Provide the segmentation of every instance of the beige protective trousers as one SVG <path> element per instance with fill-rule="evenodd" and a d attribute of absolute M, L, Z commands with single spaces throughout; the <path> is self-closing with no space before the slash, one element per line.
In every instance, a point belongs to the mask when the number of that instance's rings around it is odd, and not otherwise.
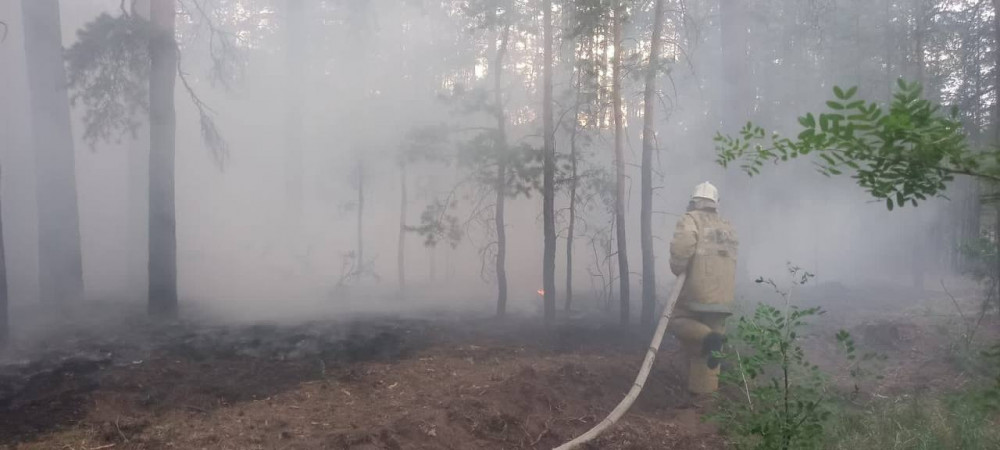
<path fill-rule="evenodd" d="M 713 331 L 721 334 L 725 334 L 725 321 L 729 314 L 721 313 L 694 313 L 683 310 L 683 315 L 672 317 L 669 327 L 670 331 L 680 340 L 688 363 L 688 391 L 697 394 L 705 394 L 715 392 L 718 388 L 719 365 L 714 369 L 708 368 L 708 356 L 703 353 L 703 340 Z"/>

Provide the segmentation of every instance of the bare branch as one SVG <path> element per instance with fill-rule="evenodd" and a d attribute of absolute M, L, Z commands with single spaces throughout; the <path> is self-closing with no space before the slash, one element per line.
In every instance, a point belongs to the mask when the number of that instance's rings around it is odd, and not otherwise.
<path fill-rule="evenodd" d="M 242 62 L 238 50 L 233 42 L 246 43 L 244 39 L 237 35 L 219 28 L 208 12 L 203 7 L 200 0 L 188 0 L 194 5 L 194 9 L 201 18 L 209 31 L 209 55 L 212 62 L 212 80 L 220 83 L 227 89 L 231 88 L 230 80 L 242 77 Z"/>
<path fill-rule="evenodd" d="M 188 80 L 187 75 L 182 69 L 180 56 L 177 60 L 177 74 L 189 96 L 192 102 L 198 111 L 200 120 L 202 137 L 204 142 L 208 146 L 212 153 L 213 158 L 218 165 L 222 167 L 228 158 L 229 150 L 228 144 L 219 131 L 214 119 L 215 111 L 210 108 L 198 95 L 191 86 Z"/>

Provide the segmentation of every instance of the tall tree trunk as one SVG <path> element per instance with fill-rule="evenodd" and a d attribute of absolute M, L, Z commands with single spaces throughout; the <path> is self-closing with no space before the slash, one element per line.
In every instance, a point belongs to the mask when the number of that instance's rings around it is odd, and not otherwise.
<path fill-rule="evenodd" d="M 572 284 L 573 280 L 573 250 L 575 229 L 578 180 L 578 160 L 577 137 L 579 126 L 579 108 L 582 86 L 582 69 L 576 72 L 576 87 L 575 104 L 572 119 L 572 125 L 570 139 L 570 156 L 571 172 L 569 190 L 570 196 L 568 209 L 569 215 L 566 249 L 566 276 L 565 303 L 564 307 L 567 312 L 571 309 L 573 294 Z"/>
<path fill-rule="evenodd" d="M 611 257 L 613 253 L 612 239 L 611 239 L 610 232 L 606 244 L 607 263 L 608 277 L 607 287 L 608 293 L 608 300 L 606 310 L 610 313 L 610 308 L 615 299 L 614 291 L 614 284 L 615 274 L 613 261 Z M 615 222 L 614 218 L 611 222 L 611 229 L 614 230 L 615 226 Z"/>
<path fill-rule="evenodd" d="M 994 145 L 1000 145 L 1000 101 L 995 101 L 1000 98 L 1000 45 L 994 45 L 993 49 L 994 53 L 994 95 L 992 128 L 993 126 L 993 141 Z M 997 265 L 995 274 L 997 290 L 997 298 L 1000 303 L 1000 203 L 998 203 L 996 217 L 994 243 L 998 256 L 996 260 Z M 1000 42 L 1000 0 L 991 0 L 994 7 L 993 22 L 994 42 Z M 991 190 L 995 193 L 997 189 L 996 183 L 992 183 L 995 184 Z"/>
<path fill-rule="evenodd" d="M 400 299 L 405 298 L 406 290 L 405 263 L 405 250 L 406 224 L 407 190 L 407 175 L 405 162 L 400 164 L 400 187 L 401 191 L 400 202 L 399 237 L 398 237 L 397 260 L 398 283 L 399 295 Z"/>
<path fill-rule="evenodd" d="M 8 297 L 7 275 L 5 257 L 5 249 L 3 239 L 4 235 L 3 231 L 2 208 L 2 202 L 0 202 L 0 349 L 2 349 L 8 341 L 10 333 L 9 328 Z M 2 194 L 0 194 L 0 199 L 2 199 Z"/>
<path fill-rule="evenodd" d="M 920 290 L 924 289 L 925 263 L 925 248 L 929 234 L 924 232 L 924 227 L 922 209 L 917 208 L 915 212 L 916 218 L 913 222 L 916 234 L 911 241 L 912 250 L 911 259 L 911 274 L 913 287 Z M 924 0 L 917 0 L 915 39 L 915 61 L 916 81 L 923 87 L 923 94 L 924 98 L 930 98 L 930 92 L 925 79 L 925 50 L 924 45 L 926 12 Z"/>
<path fill-rule="evenodd" d="M 624 5 L 619 0 L 614 11 L 613 33 L 614 46 L 612 88 L 613 106 L 613 116 L 615 132 L 616 197 L 615 202 L 615 222 L 620 289 L 620 318 L 623 325 L 628 324 L 630 318 L 629 301 L 629 269 L 628 264 L 625 219 L 625 191 L 624 137 L 621 86 L 623 80 L 622 67 L 622 51 L 623 41 L 622 34 Z"/>
<path fill-rule="evenodd" d="M 150 8 L 151 33 L 150 38 L 150 104 L 149 225 L 149 311 L 151 315 L 166 318 L 176 317 L 178 308 L 177 301 L 176 225 L 175 216 L 175 147 L 176 119 L 174 105 L 174 92 L 178 60 L 175 32 L 176 5 L 174 0 L 152 0 Z"/>
<path fill-rule="evenodd" d="M 543 217 L 544 239 L 543 271 L 544 313 L 545 320 L 550 322 L 555 319 L 555 270 L 556 240 L 554 210 L 555 134 L 553 112 L 553 40 L 552 7 L 551 0 L 543 0 L 544 41 L 543 94 L 543 130 L 544 134 L 543 163 Z"/>
<path fill-rule="evenodd" d="M 305 19 L 304 0 L 287 0 L 286 43 L 287 67 L 288 71 L 286 125 L 286 159 L 285 163 L 286 201 L 288 216 L 296 225 L 300 219 L 302 212 L 303 179 L 302 144 L 303 97 L 304 50 L 308 44 L 305 40 Z"/>
<path fill-rule="evenodd" d="M 506 241 L 504 211 L 505 205 L 507 177 L 507 154 L 506 120 L 503 99 L 503 86 L 502 82 L 503 66 L 509 40 L 510 28 L 509 24 L 502 28 L 500 39 L 498 43 L 494 65 L 494 94 L 495 112 L 497 123 L 497 175 L 495 189 L 496 196 L 495 223 L 497 239 L 497 249 L 495 265 L 498 292 L 497 303 L 497 316 L 503 317 L 506 313 L 507 295 L 507 278 L 505 265 L 506 257 Z"/>
<path fill-rule="evenodd" d="M 63 58 L 59 4 L 58 0 L 22 0 L 22 9 L 27 71 L 29 83 L 33 146 L 36 159 L 39 247 L 39 281 L 40 297 L 43 302 L 58 303 L 80 299 L 83 294 L 83 279 L 73 140 L 71 128 L 67 83 Z"/>
<path fill-rule="evenodd" d="M 643 142 L 641 174 L 641 246 L 643 266 L 643 277 L 642 310 L 640 320 L 642 325 L 648 326 L 654 324 L 656 300 L 655 263 L 651 220 L 652 216 L 652 158 L 655 137 L 654 124 L 654 110 L 656 86 L 663 19 L 664 0 L 656 0 L 654 11 L 654 22 L 651 39 L 650 54 L 645 79 L 643 125 Z"/>
<path fill-rule="evenodd" d="M 1000 45 L 993 45 L 994 61 L 994 98 L 1000 98 Z M 1000 101 L 993 101 L 993 140 L 995 145 L 1000 144 Z M 1000 42 L 1000 0 L 991 0 L 994 7 L 993 22 L 994 42 Z"/>
<path fill-rule="evenodd" d="M 149 180 L 150 140 L 141 138 L 135 140 L 129 147 L 127 156 L 128 166 L 128 191 L 127 195 L 128 233 L 128 271 L 129 295 L 138 298 L 147 297 L 149 290 L 148 278 L 149 246 L 148 232 L 149 228 Z M 148 21 L 150 16 L 150 0 L 137 0 L 132 4 L 131 13 Z M 142 130 L 136 136 L 148 136 L 148 124 L 144 122 Z"/>

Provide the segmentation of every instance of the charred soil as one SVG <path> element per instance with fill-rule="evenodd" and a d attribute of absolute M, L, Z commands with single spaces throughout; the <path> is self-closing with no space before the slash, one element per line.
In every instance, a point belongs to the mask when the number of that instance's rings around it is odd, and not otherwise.
<path fill-rule="evenodd" d="M 551 448 L 590 428 L 614 407 L 631 385 L 646 348 L 645 336 L 623 335 L 617 327 L 591 323 L 565 323 L 549 329 L 532 320 L 427 321 L 374 319 L 357 322 L 320 322 L 291 326 L 268 325 L 240 326 L 171 325 L 133 333 L 127 340 L 93 342 L 76 338 L 74 352 L 52 353 L 4 367 L 0 375 L 0 448 L 135 449 L 186 448 L 246 449 Z M 718 448 L 725 445 L 712 428 L 698 420 L 705 406 L 692 401 L 683 389 L 681 360 L 677 348 L 664 348 L 642 396 L 625 420 L 590 446 L 603 449 Z"/>

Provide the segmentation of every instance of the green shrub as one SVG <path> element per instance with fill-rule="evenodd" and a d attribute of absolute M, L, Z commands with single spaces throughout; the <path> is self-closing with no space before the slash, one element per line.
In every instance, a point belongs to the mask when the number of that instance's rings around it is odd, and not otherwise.
<path fill-rule="evenodd" d="M 818 366 L 810 362 L 800 343 L 801 332 L 809 319 L 823 315 L 824 311 L 820 307 L 802 308 L 791 304 L 794 288 L 808 282 L 814 276 L 790 264 L 788 270 L 792 280 L 791 288 L 781 288 L 773 280 L 760 278 L 756 283 L 769 285 L 783 299 L 783 306 L 777 307 L 762 303 L 758 304 L 752 316 L 741 316 L 725 350 L 716 355 L 729 361 L 730 369 L 720 373 L 720 382 L 729 396 L 724 395 L 709 419 L 719 423 L 737 448 L 776 449 L 782 450 L 820 448 L 826 438 L 826 426 L 839 396 L 829 388 L 825 375 Z M 852 378 L 858 380 L 872 375 L 869 362 L 885 357 L 871 353 L 859 355 L 853 340 L 848 332 L 841 330 L 835 337 L 847 360 L 846 369 Z M 861 389 L 855 382 L 855 394 Z"/>
<path fill-rule="evenodd" d="M 808 318 L 824 313 L 820 308 L 801 309 L 790 304 L 794 286 L 805 284 L 813 275 L 789 265 L 789 272 L 794 281 L 792 289 L 783 290 L 772 280 L 758 279 L 757 283 L 770 285 L 784 300 L 784 307 L 780 309 L 763 303 L 759 304 L 751 317 L 741 317 L 725 351 L 718 356 L 729 360 L 733 369 L 722 373 L 719 378 L 723 386 L 743 392 L 739 397 L 721 401 L 716 411 L 709 418 L 723 425 L 738 448 L 793 449 L 815 448 L 822 442 L 823 423 L 829 416 L 823 377 L 818 367 L 808 361 L 799 342 L 799 333 Z"/>

